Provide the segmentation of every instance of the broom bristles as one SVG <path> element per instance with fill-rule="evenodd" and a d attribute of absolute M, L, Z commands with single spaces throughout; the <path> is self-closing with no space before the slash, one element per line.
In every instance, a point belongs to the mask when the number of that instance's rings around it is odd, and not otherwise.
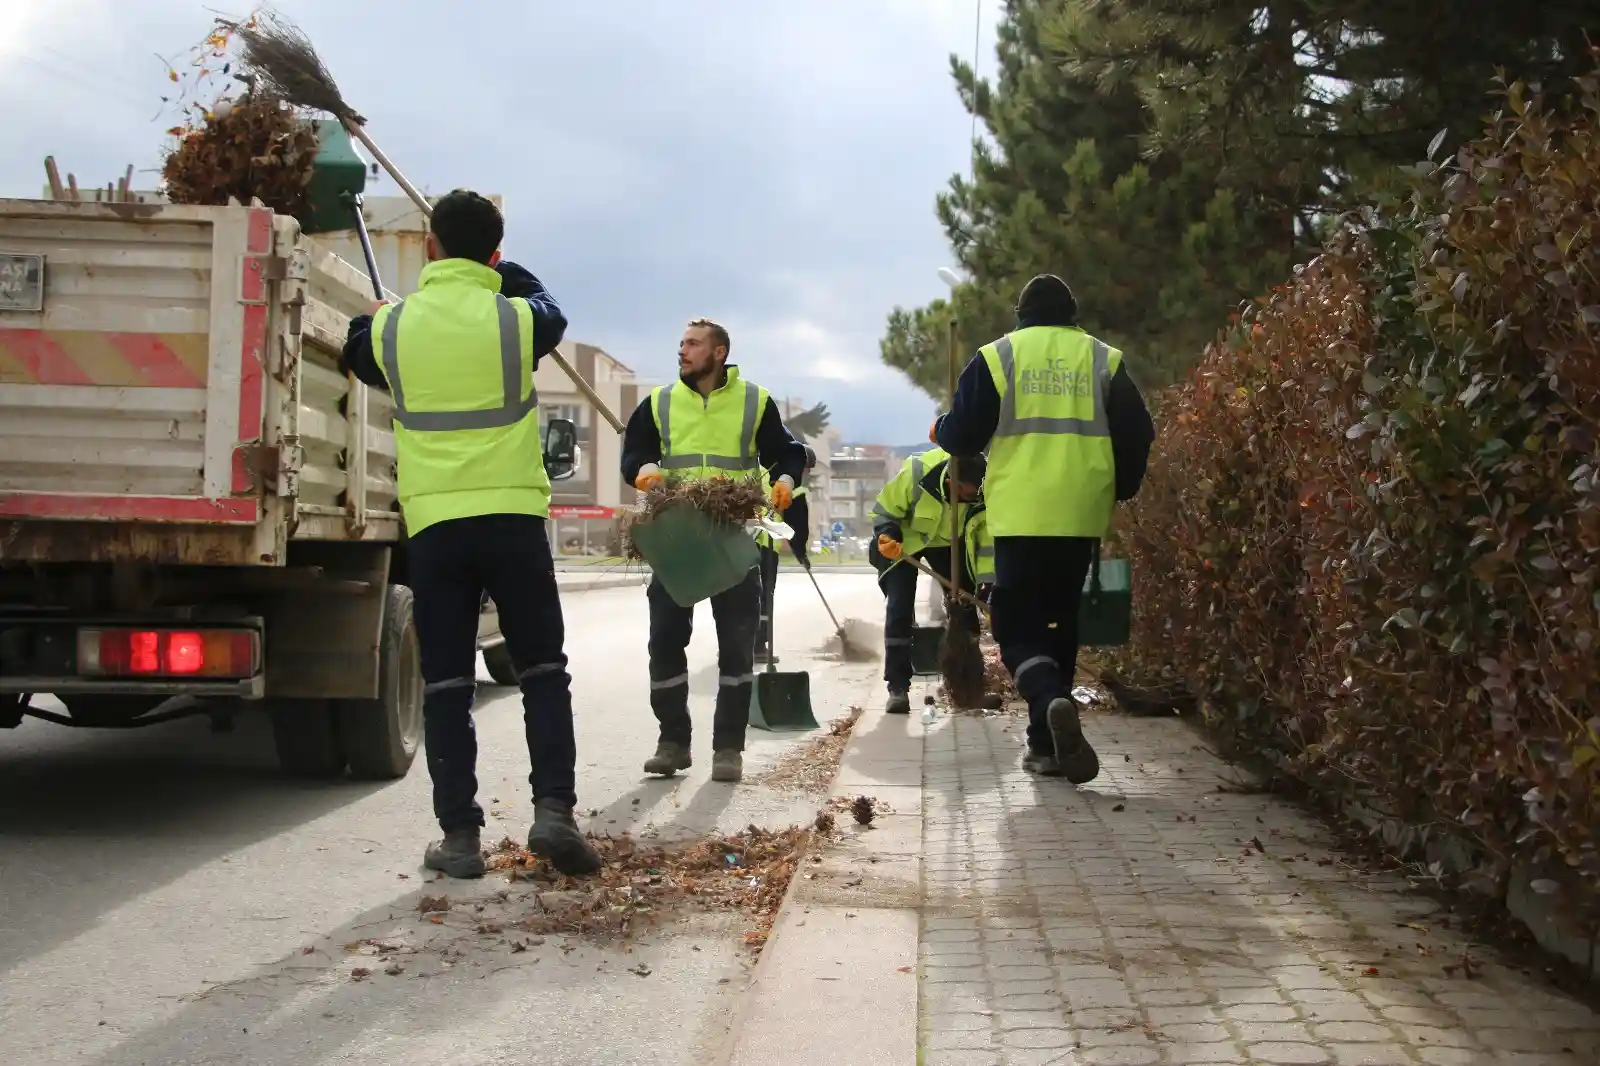
<path fill-rule="evenodd" d="M 243 41 L 242 64 L 255 77 L 261 90 L 296 106 L 326 112 L 358 124 L 365 122 L 343 99 L 335 81 L 306 35 L 290 21 L 275 13 L 259 15 L 249 23 L 221 23 Z"/>
<path fill-rule="evenodd" d="M 973 709 L 981 706 L 985 695 L 985 667 L 976 630 L 957 613 L 953 612 L 947 619 L 944 647 L 940 665 L 946 695 L 954 709 Z"/>

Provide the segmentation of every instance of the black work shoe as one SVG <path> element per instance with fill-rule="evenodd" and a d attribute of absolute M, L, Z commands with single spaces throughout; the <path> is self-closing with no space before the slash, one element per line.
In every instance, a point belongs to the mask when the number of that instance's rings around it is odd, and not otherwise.
<path fill-rule="evenodd" d="M 1054 754 L 1029 751 L 1022 760 L 1022 767 L 1024 771 L 1042 776 L 1062 776 L 1062 767 Z"/>
<path fill-rule="evenodd" d="M 712 782 L 737 783 L 742 779 L 742 754 L 739 750 L 726 749 L 714 752 L 711 774 Z"/>
<path fill-rule="evenodd" d="M 902 691 L 891 691 L 885 709 L 887 714 L 904 715 L 910 715 L 911 707 L 909 693 Z"/>
<path fill-rule="evenodd" d="M 590 875 L 598 871 L 603 864 L 600 856 L 585 837 L 577 825 L 572 809 L 558 800 L 536 800 L 534 811 L 534 822 L 528 834 L 528 849 L 532 854 L 546 858 L 563 875 L 576 877 Z"/>
<path fill-rule="evenodd" d="M 654 756 L 646 760 L 643 768 L 645 773 L 650 774 L 671 777 L 681 770 L 685 770 L 693 766 L 689 745 L 664 742 L 660 742 Z"/>
<path fill-rule="evenodd" d="M 1100 769 L 1097 755 L 1082 731 L 1076 702 L 1071 697 L 1058 697 L 1049 704 L 1047 711 L 1047 722 L 1055 745 L 1056 757 L 1066 778 L 1074 784 L 1084 784 L 1097 777 Z"/>
<path fill-rule="evenodd" d="M 448 832 L 442 840 L 430 844 L 425 853 L 424 868 L 441 872 L 450 877 L 464 879 L 484 876 L 487 867 L 482 852 L 479 829 L 465 829 Z"/>

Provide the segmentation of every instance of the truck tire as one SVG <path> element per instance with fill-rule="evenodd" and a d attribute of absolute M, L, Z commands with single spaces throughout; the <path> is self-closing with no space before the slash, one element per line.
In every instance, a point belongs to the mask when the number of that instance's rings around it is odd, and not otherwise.
<path fill-rule="evenodd" d="M 338 717 L 331 701 L 315 699 L 289 699 L 275 701 L 269 704 L 277 756 L 282 770 L 292 776 L 312 778 L 331 778 L 341 775 L 346 765 L 346 757 L 340 734 Z"/>
<path fill-rule="evenodd" d="M 499 686 L 518 687 L 520 683 L 518 675 L 506 644 L 502 644 L 484 649 L 483 654 L 485 665 L 492 680 Z"/>
<path fill-rule="evenodd" d="M 360 779 L 385 780 L 404 777 L 414 760 L 422 735 L 423 683 L 420 670 L 420 649 L 414 620 L 412 591 L 404 585 L 391 585 L 388 589 L 380 647 L 379 698 L 371 700 L 338 700 L 339 724 L 353 777 Z"/>

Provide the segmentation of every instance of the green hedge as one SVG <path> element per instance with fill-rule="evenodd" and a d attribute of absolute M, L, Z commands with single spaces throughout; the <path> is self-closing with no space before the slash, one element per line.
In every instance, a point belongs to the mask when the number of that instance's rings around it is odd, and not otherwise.
<path fill-rule="evenodd" d="M 1555 95 L 1510 84 L 1483 137 L 1443 163 L 1419 163 L 1412 198 L 1347 221 L 1326 252 L 1243 313 L 1186 382 L 1160 400 L 1160 436 L 1144 489 L 1120 528 L 1141 579 L 1132 662 L 1142 677 L 1165 676 L 1204 696 L 1211 725 L 1242 746 L 1278 752 L 1292 772 L 1321 787 L 1354 788 L 1417 823 L 1439 822 L 1500 860 L 1561 861 L 1600 891 L 1600 475 L 1600 78 L 1589 77 Z"/>

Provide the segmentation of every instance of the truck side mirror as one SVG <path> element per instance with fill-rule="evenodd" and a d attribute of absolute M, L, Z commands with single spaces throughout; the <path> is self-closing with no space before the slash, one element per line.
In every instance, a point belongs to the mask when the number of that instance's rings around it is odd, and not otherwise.
<path fill-rule="evenodd" d="M 569 419 L 551 418 L 546 421 L 543 444 L 543 460 L 547 475 L 552 482 L 567 480 L 573 477 L 578 469 L 579 461 L 576 425 Z"/>

